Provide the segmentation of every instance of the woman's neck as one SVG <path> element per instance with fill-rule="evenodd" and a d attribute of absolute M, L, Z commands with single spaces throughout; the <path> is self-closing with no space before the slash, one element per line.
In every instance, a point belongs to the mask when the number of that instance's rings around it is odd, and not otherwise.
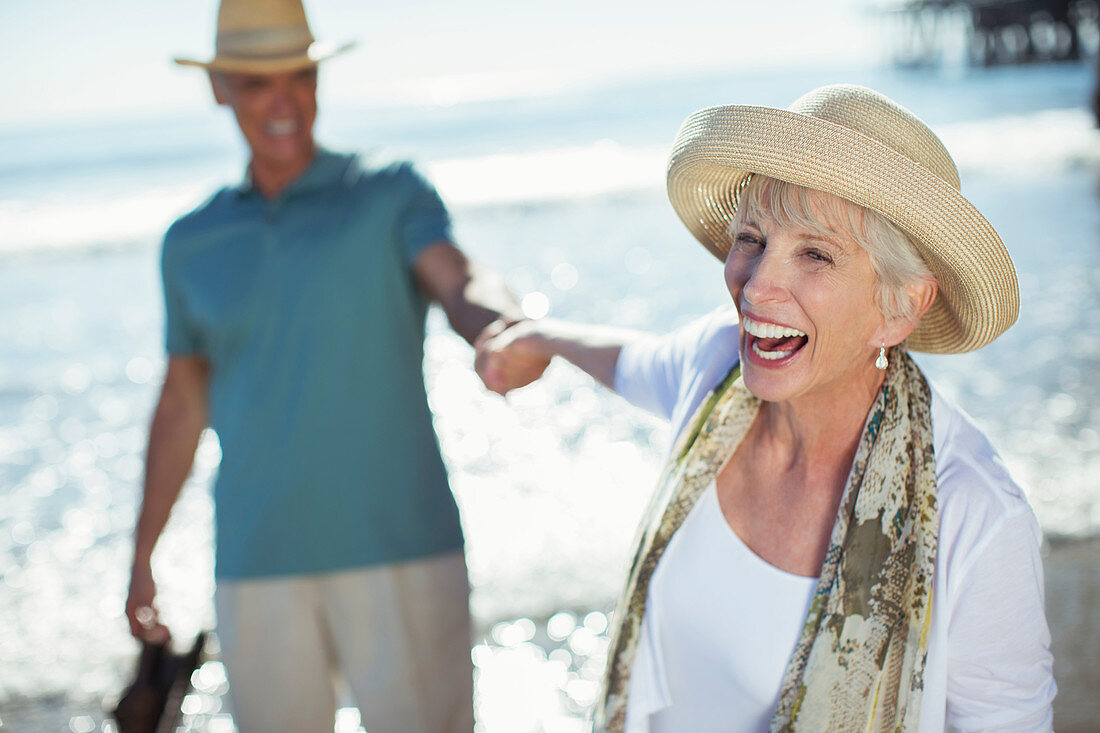
<path fill-rule="evenodd" d="M 856 393 L 849 391 L 843 399 L 825 399 L 822 395 L 785 402 L 762 402 L 754 423 L 739 446 L 716 476 L 719 503 L 726 521 L 743 542 L 765 561 L 787 572 L 812 577 L 820 571 L 838 508 L 870 408 L 882 382 L 881 372 L 873 384 Z"/>
<path fill-rule="evenodd" d="M 846 474 L 857 449 L 867 416 L 884 380 L 884 373 L 877 370 L 854 389 L 849 388 L 842 394 L 827 393 L 803 396 L 791 401 L 762 403 L 755 428 L 757 441 L 769 447 L 769 452 L 788 466 L 809 465 L 820 468 L 831 467 Z"/>

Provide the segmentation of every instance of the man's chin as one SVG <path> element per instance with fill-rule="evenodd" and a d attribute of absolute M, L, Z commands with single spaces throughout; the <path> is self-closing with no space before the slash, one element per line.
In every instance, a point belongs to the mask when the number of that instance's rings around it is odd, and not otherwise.
<path fill-rule="evenodd" d="M 292 168 L 307 165 L 312 161 L 315 149 L 312 141 L 278 141 L 266 142 L 252 146 L 253 160 L 262 160 L 265 165 L 281 168 Z"/>

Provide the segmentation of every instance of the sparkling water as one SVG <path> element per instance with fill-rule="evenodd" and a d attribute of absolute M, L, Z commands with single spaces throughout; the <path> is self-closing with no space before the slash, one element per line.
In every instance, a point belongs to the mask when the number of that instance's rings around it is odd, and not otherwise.
<path fill-rule="evenodd" d="M 987 430 L 1031 498 L 1048 538 L 1095 537 L 1100 526 L 1100 249 L 1100 140 L 1083 105 L 1092 84 L 1088 66 L 1071 65 L 961 74 L 821 70 L 766 76 L 708 76 L 630 85 L 550 98 L 385 111 L 333 110 L 322 116 L 322 139 L 338 147 L 378 147 L 416 155 L 452 206 L 458 241 L 473 257 L 503 272 L 529 313 L 663 332 L 728 301 L 718 264 L 688 235 L 663 197 L 663 163 L 681 118 L 700 107 L 731 101 L 783 105 L 817 84 L 836 81 L 867 83 L 895 97 L 933 124 L 961 166 L 964 192 L 1000 231 L 1020 271 L 1020 322 L 996 343 L 971 355 L 917 358 L 931 376 Z M 103 726 L 102 703 L 118 693 L 132 669 L 135 648 L 122 617 L 147 426 L 164 363 L 157 249 L 164 226 L 223 181 L 239 177 L 243 163 L 230 123 L 211 114 L 193 119 L 70 130 L 10 130 L 0 134 L 0 545 L 0 719 L 14 730 L 94 730 Z M 504 399 L 485 392 L 471 370 L 472 350 L 431 314 L 425 372 L 437 429 L 463 516 L 477 625 L 478 713 L 481 731 L 576 730 L 595 699 L 606 646 L 607 614 L 619 589 L 635 525 L 666 451 L 667 428 L 565 365 L 554 364 L 543 381 Z M 212 624 L 212 504 L 208 490 L 220 455 L 215 435 L 208 434 L 155 557 L 164 615 L 181 640 Z M 214 660 L 197 672 L 185 709 L 193 729 L 228 730 L 224 673 Z M 357 711 L 341 710 L 340 730 L 358 729 Z"/>

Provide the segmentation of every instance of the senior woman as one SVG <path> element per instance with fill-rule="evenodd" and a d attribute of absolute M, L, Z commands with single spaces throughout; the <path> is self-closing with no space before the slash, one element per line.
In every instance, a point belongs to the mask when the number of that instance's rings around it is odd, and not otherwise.
<path fill-rule="evenodd" d="M 691 116 L 680 131 L 667 171 L 670 201 L 691 232 L 724 264 L 732 304 L 662 338 L 552 321 L 522 323 L 479 345 L 479 370 L 490 386 L 502 393 L 536 379 L 551 356 L 562 355 L 629 399 L 671 419 L 676 442 L 640 529 L 635 557 L 616 616 L 600 724 L 612 731 L 832 731 L 1049 730 L 1055 686 L 1044 610 L 1039 528 L 1025 498 L 980 430 L 928 382 L 906 351 L 964 353 L 991 342 L 1015 321 L 1019 302 L 1014 268 L 997 233 L 960 193 L 956 166 L 938 138 L 912 113 L 871 89 L 841 84 L 814 90 L 785 110 L 743 106 L 710 107 Z"/>

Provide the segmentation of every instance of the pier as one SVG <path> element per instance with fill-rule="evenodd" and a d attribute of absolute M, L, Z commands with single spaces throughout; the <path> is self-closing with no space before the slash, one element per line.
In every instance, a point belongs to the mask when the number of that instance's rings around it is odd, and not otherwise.
<path fill-rule="evenodd" d="M 1096 68 L 1096 82 L 1091 103 L 1100 127 L 1100 4 L 1097 0 L 907 0 L 900 3 L 875 6 L 876 10 L 891 19 L 896 27 L 891 48 L 892 62 L 903 67 L 922 67 L 940 65 L 948 54 L 968 65 L 983 67 L 1012 64 L 1072 62 L 1091 57 Z"/>

